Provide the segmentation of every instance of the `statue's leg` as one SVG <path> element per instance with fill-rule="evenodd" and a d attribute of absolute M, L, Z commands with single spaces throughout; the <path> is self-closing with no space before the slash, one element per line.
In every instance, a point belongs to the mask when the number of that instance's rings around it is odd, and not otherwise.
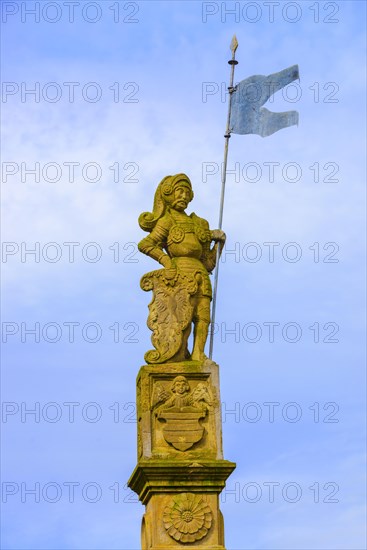
<path fill-rule="evenodd" d="M 188 344 L 187 346 L 188 341 L 191 331 L 191 323 L 189 323 L 189 325 L 183 333 L 182 346 L 181 350 L 182 348 L 184 355 L 183 357 L 185 361 L 186 360 L 190 358 L 190 355 L 188 349 Z"/>
<path fill-rule="evenodd" d="M 207 296 L 198 296 L 197 301 L 197 305 L 194 320 L 194 342 L 192 356 L 192 360 L 203 361 L 206 357 L 204 353 L 204 350 L 207 338 L 210 321 L 210 298 Z"/>

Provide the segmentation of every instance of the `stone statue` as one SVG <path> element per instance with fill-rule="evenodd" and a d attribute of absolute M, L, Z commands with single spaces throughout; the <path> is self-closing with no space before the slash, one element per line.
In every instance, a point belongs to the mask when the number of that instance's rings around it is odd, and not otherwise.
<path fill-rule="evenodd" d="M 225 242 L 225 235 L 223 231 L 210 229 L 207 221 L 193 213 L 189 215 L 184 212 L 194 196 L 190 180 L 186 174 L 179 174 L 172 176 L 166 176 L 158 185 L 154 199 L 153 212 L 142 213 L 139 218 L 139 226 L 150 234 L 138 244 L 139 250 L 159 262 L 165 268 L 148 273 L 142 277 L 141 284 L 142 290 L 153 290 L 153 299 L 149 306 L 148 327 L 153 331 L 152 342 L 155 349 L 147 352 L 144 357 L 148 364 L 153 364 L 191 360 L 203 362 L 206 357 L 204 352 L 210 321 L 210 304 L 212 297 L 212 290 L 209 276 L 216 264 L 217 254 L 221 252 Z M 194 327 L 194 340 L 192 354 L 189 353 L 187 345 L 192 323 Z"/>

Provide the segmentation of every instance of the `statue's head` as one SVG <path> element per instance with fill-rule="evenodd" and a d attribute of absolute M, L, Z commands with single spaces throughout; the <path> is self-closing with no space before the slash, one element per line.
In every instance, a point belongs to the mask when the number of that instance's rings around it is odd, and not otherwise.
<path fill-rule="evenodd" d="M 186 378 L 185 377 L 180 375 L 174 378 L 171 388 L 171 391 L 176 394 L 182 395 L 189 392 L 190 391 L 190 387 L 188 382 Z"/>
<path fill-rule="evenodd" d="M 186 174 L 181 173 L 173 176 L 166 176 L 159 184 L 156 191 L 154 199 L 153 212 L 145 212 L 140 215 L 139 220 L 139 224 L 142 229 L 146 231 L 151 231 L 154 227 L 159 219 L 165 214 L 167 207 L 173 208 L 180 211 L 185 210 L 189 202 L 193 199 L 194 195 L 190 180 Z"/>
<path fill-rule="evenodd" d="M 161 193 L 163 201 L 169 206 L 175 208 L 182 199 L 180 198 L 185 194 L 186 208 L 188 203 L 193 199 L 194 194 L 193 194 L 191 182 L 187 175 L 183 174 L 178 174 L 174 176 L 169 176 L 163 180 L 162 179 L 163 183 L 161 189 Z"/>

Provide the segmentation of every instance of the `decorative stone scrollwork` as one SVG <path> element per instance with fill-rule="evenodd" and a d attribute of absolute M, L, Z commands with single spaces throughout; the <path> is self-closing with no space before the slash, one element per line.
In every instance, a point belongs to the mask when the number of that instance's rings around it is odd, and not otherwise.
<path fill-rule="evenodd" d="M 145 360 L 151 364 L 161 363 L 171 360 L 184 360 L 190 357 L 186 344 L 188 336 L 184 337 L 185 333 L 189 327 L 193 313 L 193 304 L 191 298 L 197 291 L 198 286 L 194 276 L 190 279 L 177 271 L 172 278 L 167 278 L 167 270 L 163 269 L 148 273 L 141 279 L 141 288 L 146 291 L 153 290 L 153 298 L 149 306 L 148 327 L 153 331 L 152 340 L 155 349 L 148 351 L 145 355 Z"/>
<path fill-rule="evenodd" d="M 193 493 L 181 493 L 172 498 L 171 504 L 165 507 L 163 515 L 163 522 L 168 534 L 175 540 L 181 543 L 191 543 L 203 539 L 208 533 L 211 527 L 213 519 L 213 515 L 211 509 L 201 496 Z"/>

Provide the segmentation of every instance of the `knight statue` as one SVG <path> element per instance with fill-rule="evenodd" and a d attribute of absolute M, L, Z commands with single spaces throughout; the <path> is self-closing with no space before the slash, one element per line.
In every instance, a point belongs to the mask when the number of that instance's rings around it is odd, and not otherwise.
<path fill-rule="evenodd" d="M 221 252 L 225 242 L 225 233 L 220 230 L 210 230 L 208 222 L 192 212 L 189 216 L 185 211 L 194 196 L 190 180 L 187 175 L 181 173 L 173 176 L 166 176 L 158 185 L 154 199 L 153 212 L 143 212 L 139 218 L 139 226 L 150 234 L 139 242 L 138 247 L 140 251 L 159 262 L 164 268 L 146 274 L 142 277 L 141 284 L 142 290 L 153 290 L 153 299 L 149 306 L 148 327 L 153 331 L 152 342 L 155 349 L 147 352 L 144 357 L 148 364 L 155 364 L 188 360 L 203 362 L 206 357 L 204 353 L 210 322 L 210 304 L 212 297 L 212 290 L 209 275 L 215 267 L 217 258 Z M 192 354 L 188 349 L 188 340 L 193 323 L 194 328 Z"/>

